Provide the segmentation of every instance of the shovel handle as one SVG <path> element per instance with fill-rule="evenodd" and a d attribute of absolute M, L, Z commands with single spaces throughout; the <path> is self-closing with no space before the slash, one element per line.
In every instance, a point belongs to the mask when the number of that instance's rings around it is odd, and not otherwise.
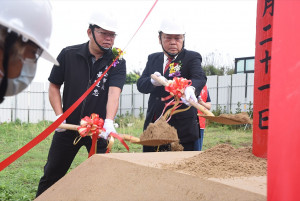
<path fill-rule="evenodd" d="M 188 101 L 191 105 L 205 114 L 205 115 L 210 116 L 214 116 L 214 114 L 208 110 L 203 106 L 197 102 L 196 102 L 189 100 Z M 151 74 L 151 78 L 158 82 L 164 86 L 168 85 L 167 84 L 167 82 L 165 82 L 165 81 L 161 79 L 157 76 L 155 74 Z M 185 97 L 185 95 L 182 96 Z"/>
<path fill-rule="evenodd" d="M 140 138 L 135 137 L 127 134 L 119 134 L 120 138 L 121 136 L 123 140 L 124 139 L 126 141 L 130 141 L 128 142 L 135 143 L 140 142 Z"/>
<path fill-rule="evenodd" d="M 80 125 L 66 124 L 62 124 L 57 127 L 60 128 L 64 129 L 77 131 L 77 129 L 79 126 Z"/>
<path fill-rule="evenodd" d="M 121 138 L 132 143 L 135 143 L 140 142 L 140 139 L 136 137 L 126 134 L 118 134 Z M 62 124 L 57 127 L 60 128 L 70 130 L 78 131 L 77 128 L 81 126 L 78 125 L 68 124 Z"/>

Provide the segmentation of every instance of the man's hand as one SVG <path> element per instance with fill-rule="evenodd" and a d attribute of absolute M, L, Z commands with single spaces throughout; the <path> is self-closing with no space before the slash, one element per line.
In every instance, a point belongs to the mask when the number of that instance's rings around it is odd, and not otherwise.
<path fill-rule="evenodd" d="M 185 98 L 181 97 L 182 102 L 188 106 L 192 106 L 191 105 L 188 100 L 192 101 L 197 102 L 197 99 L 195 95 L 195 91 L 194 87 L 190 86 L 186 87 L 186 88 L 184 92 L 185 96 Z"/>
<path fill-rule="evenodd" d="M 109 119 L 105 119 L 103 128 L 107 131 L 103 132 L 102 132 L 98 135 L 101 137 L 105 139 L 107 139 L 109 134 L 112 133 L 110 132 L 116 133 L 116 131 L 113 124 L 113 120 Z"/>
<path fill-rule="evenodd" d="M 56 128 L 55 131 L 60 132 L 65 132 L 66 130 L 67 129 L 60 128 Z M 56 121 L 59 117 L 63 114 L 58 115 L 56 117 Z M 66 122 L 66 120 L 65 120 L 60 124 L 65 124 Z"/>
<path fill-rule="evenodd" d="M 167 79 L 158 72 L 154 72 L 154 76 L 155 75 L 164 82 L 167 82 Z M 155 80 L 151 78 L 151 83 L 155 86 L 161 86 L 163 85 L 159 82 L 158 82 Z"/>

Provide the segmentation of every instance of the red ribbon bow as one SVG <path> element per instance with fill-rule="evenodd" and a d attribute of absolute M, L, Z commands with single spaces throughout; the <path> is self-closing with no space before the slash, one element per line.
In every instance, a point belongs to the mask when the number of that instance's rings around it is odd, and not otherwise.
<path fill-rule="evenodd" d="M 103 128 L 104 122 L 105 121 L 101 118 L 100 118 L 98 114 L 93 113 L 92 115 L 91 113 L 91 117 L 85 116 L 80 122 L 80 127 L 77 128 L 81 137 L 83 137 L 88 136 L 86 135 L 92 136 L 92 143 L 91 148 L 89 153 L 89 157 L 96 153 L 97 147 L 97 141 L 99 133 L 106 130 Z"/>
<path fill-rule="evenodd" d="M 92 115 L 91 113 L 91 117 L 86 116 L 82 119 L 81 119 L 80 123 L 80 127 L 77 128 L 78 131 L 81 136 L 83 137 L 88 136 L 86 135 L 92 136 L 96 135 L 97 136 L 103 131 L 105 131 L 104 127 L 103 129 L 104 121 L 102 118 L 100 118 L 98 114 L 93 113 Z"/>
<path fill-rule="evenodd" d="M 101 118 L 100 118 L 98 114 L 93 113 L 92 115 L 91 113 L 91 117 L 85 116 L 80 122 L 80 126 L 76 129 L 78 130 L 81 137 L 92 136 L 92 143 L 91 148 L 89 153 L 89 157 L 96 153 L 97 147 L 97 140 L 99 135 L 103 130 L 105 133 L 105 129 L 103 128 L 104 122 L 105 121 Z M 110 132 L 109 136 L 117 138 L 125 147 L 129 152 L 129 148 L 122 138 L 118 135 L 118 134 Z M 111 150 L 108 148 L 106 152 L 107 153 Z"/>
<path fill-rule="evenodd" d="M 165 90 L 171 94 L 171 95 L 176 97 L 181 98 L 184 93 L 184 91 L 186 87 L 191 85 L 192 84 L 191 80 L 188 80 L 184 78 L 180 77 L 174 77 L 173 80 L 174 81 L 168 82 L 167 86 L 165 86 Z"/>

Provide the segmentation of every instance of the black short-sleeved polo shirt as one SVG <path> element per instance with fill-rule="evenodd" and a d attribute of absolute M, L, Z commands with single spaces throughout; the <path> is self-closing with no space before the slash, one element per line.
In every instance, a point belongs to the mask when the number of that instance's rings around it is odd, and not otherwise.
<path fill-rule="evenodd" d="M 110 49 L 104 56 L 93 63 L 91 62 L 91 58 L 88 47 L 88 43 L 77 45 L 64 48 L 58 56 L 57 59 L 61 66 L 53 66 L 51 73 L 48 79 L 51 83 L 64 86 L 63 93 L 63 111 L 65 111 L 98 79 L 111 64 L 113 60 L 113 55 Z M 74 111 L 67 119 L 67 123 L 76 124 L 80 124 L 80 119 L 85 116 L 89 116 L 93 113 L 99 114 L 100 117 L 104 119 L 106 116 L 106 107 L 108 95 L 108 90 L 110 86 L 119 87 L 122 91 L 126 78 L 126 61 L 123 59 L 118 61 L 119 62 L 115 67 L 111 67 L 109 71 L 105 74 L 101 80 L 85 99 Z"/>

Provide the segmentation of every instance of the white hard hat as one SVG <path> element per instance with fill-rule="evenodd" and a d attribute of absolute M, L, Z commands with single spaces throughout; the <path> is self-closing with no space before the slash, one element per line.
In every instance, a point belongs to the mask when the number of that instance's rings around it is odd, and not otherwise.
<path fill-rule="evenodd" d="M 90 16 L 89 23 L 89 24 L 94 25 L 96 25 L 108 31 L 111 31 L 117 33 L 118 30 L 117 21 L 114 17 L 113 14 L 109 13 L 99 12 L 95 12 Z"/>
<path fill-rule="evenodd" d="M 49 0 L 0 0 L 0 24 L 3 26 L 8 28 L 8 31 L 13 31 L 21 35 L 25 41 L 30 40 L 40 47 L 43 51 L 41 57 L 55 64 L 55 65 L 59 65 L 56 59 L 50 54 L 48 50 L 49 44 L 52 28 L 52 23 L 51 6 Z"/>
<path fill-rule="evenodd" d="M 160 27 L 159 32 L 162 32 L 166 34 L 185 34 L 185 32 L 183 24 L 179 19 L 177 19 L 169 17 L 170 18 L 164 18 L 161 22 L 161 23 Z"/>

